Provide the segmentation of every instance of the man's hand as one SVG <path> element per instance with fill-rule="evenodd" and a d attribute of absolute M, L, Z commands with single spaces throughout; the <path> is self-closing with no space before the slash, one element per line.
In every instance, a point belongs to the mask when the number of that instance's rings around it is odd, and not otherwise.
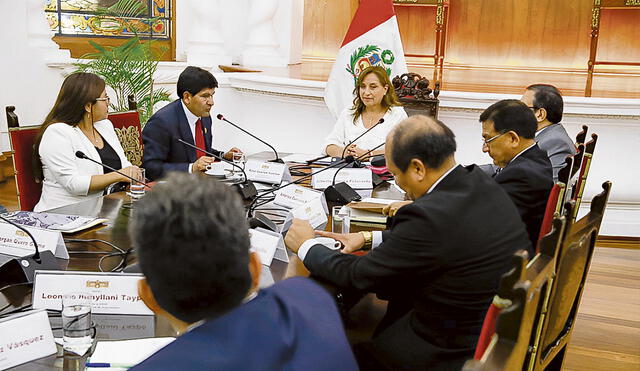
<path fill-rule="evenodd" d="M 225 153 L 223 157 L 227 160 L 233 160 L 233 153 L 243 153 L 241 150 L 235 147 L 234 147 L 229 150 L 229 151 Z"/>
<path fill-rule="evenodd" d="M 287 233 L 284 240 L 285 244 L 289 249 L 295 253 L 297 253 L 301 245 L 306 241 L 315 237 L 314 231 L 308 221 L 299 219 L 293 219 L 292 224 Z"/>
<path fill-rule="evenodd" d="M 192 172 L 202 172 L 206 171 L 206 166 L 214 162 L 214 158 L 212 157 L 206 156 L 202 156 L 193 163 L 192 168 Z"/>
<path fill-rule="evenodd" d="M 332 238 L 342 243 L 343 247 L 342 252 L 345 253 L 350 253 L 356 251 L 360 249 L 364 246 L 365 241 L 364 237 L 361 233 L 357 233 L 341 234 L 323 231 L 315 231 L 315 233 L 323 237 L 327 237 Z"/>
<path fill-rule="evenodd" d="M 401 201 L 399 202 L 394 202 L 388 205 L 383 208 L 382 213 L 387 216 L 392 217 L 395 215 L 400 208 L 413 202 L 414 201 Z"/>

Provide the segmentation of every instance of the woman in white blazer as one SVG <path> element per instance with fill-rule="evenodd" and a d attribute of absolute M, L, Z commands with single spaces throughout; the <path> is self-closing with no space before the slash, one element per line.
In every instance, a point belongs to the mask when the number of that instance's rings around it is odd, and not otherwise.
<path fill-rule="evenodd" d="M 325 140 L 324 150 L 327 155 L 334 157 L 338 157 L 352 155 L 356 157 L 363 155 L 371 149 L 385 142 L 387 135 L 396 124 L 407 118 L 407 114 L 401 106 L 390 80 L 384 68 L 377 66 L 371 66 L 364 69 L 358 77 L 354 91 L 353 106 L 345 109 L 340 115 L 332 131 Z M 378 123 L 380 119 L 385 119 L 379 125 L 350 145 L 349 143 Z M 384 147 L 379 148 L 370 155 L 384 154 Z"/>
<path fill-rule="evenodd" d="M 37 181 L 42 181 L 43 185 L 41 197 L 33 211 L 41 211 L 59 207 L 101 196 L 110 185 L 120 182 L 131 182 L 127 178 L 90 161 L 76 157 L 76 151 L 81 151 L 89 157 L 106 164 L 130 176 L 139 179 L 141 171 L 127 160 L 112 124 L 107 118 L 109 103 L 104 81 L 93 73 L 75 73 L 68 76 L 64 81 L 54 106 L 43 123 L 34 144 L 34 170 Z"/>

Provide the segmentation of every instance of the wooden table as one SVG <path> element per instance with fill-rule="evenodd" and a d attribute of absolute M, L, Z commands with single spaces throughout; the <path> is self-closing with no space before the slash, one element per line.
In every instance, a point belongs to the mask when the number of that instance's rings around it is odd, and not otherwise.
<path fill-rule="evenodd" d="M 71 215 L 89 216 L 108 219 L 107 223 L 70 235 L 65 235 L 65 239 L 100 239 L 114 244 L 125 251 L 133 247 L 129 231 L 129 223 L 136 210 L 136 202 L 123 192 L 119 192 L 106 196 L 51 210 L 49 212 Z M 369 337 L 374 326 L 383 315 L 386 305 L 371 295 L 369 295 L 350 311 L 350 315 L 345 324 L 350 340 L 359 341 Z M 125 334 L 118 340 L 154 336 L 177 336 L 167 321 L 156 316 L 120 316 L 116 315 L 94 316 L 98 326 L 108 326 L 115 321 L 124 321 L 134 327 L 141 327 L 142 336 L 129 336 Z M 102 243 L 74 242 L 66 242 L 70 255 L 70 260 L 59 259 L 62 269 L 73 271 L 99 271 L 98 262 L 101 255 L 93 254 L 74 254 L 79 251 L 113 252 L 112 248 Z M 83 370 L 86 358 L 63 354 L 60 346 L 57 354 L 13 368 L 11 370 L 49 370 L 53 369 L 76 370 Z M 308 276 L 309 272 L 297 256 L 287 250 L 290 260 L 289 264 L 274 259 L 269 270 L 275 282 L 294 276 Z M 402 199 L 402 194 L 385 182 L 377 187 L 372 193 L 374 197 L 393 199 Z M 102 266 L 103 271 L 109 271 L 121 264 L 121 257 L 113 257 L 104 260 Z M 61 319 L 51 318 L 53 328 L 61 327 Z M 135 251 L 127 259 L 127 264 L 136 263 Z M 54 330 L 54 336 L 61 337 L 60 330 Z M 366 228 L 355 226 L 353 230 L 361 230 Z M 104 338 L 99 330 L 97 339 Z M 149 328 L 153 322 L 153 330 Z M 334 205 L 329 204 L 329 210 Z M 329 214 L 329 227 L 331 222 Z"/>

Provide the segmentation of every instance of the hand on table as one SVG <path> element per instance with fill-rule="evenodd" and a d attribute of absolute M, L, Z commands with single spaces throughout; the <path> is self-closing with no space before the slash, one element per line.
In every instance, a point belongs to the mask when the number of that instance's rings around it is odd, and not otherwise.
<path fill-rule="evenodd" d="M 391 217 L 395 216 L 395 215 L 400 208 L 413 202 L 414 201 L 401 201 L 399 202 L 395 202 L 391 203 L 384 207 L 382 211 L 383 215 L 385 215 Z"/>
<path fill-rule="evenodd" d="M 286 234 L 284 242 L 287 247 L 288 248 L 295 253 L 297 253 L 301 245 L 306 241 L 315 237 L 315 233 L 308 221 L 299 219 L 293 219 L 292 224 Z"/>
<path fill-rule="evenodd" d="M 332 238 L 342 243 L 343 247 L 342 252 L 345 253 L 350 253 L 356 251 L 360 249 L 364 246 L 365 241 L 364 236 L 360 233 L 339 234 L 337 233 L 322 231 L 315 231 L 315 233 L 323 237 L 327 237 Z"/>

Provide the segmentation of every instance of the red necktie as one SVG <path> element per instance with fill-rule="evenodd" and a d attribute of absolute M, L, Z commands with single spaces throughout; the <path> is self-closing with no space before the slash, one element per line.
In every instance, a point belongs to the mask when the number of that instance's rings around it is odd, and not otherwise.
<path fill-rule="evenodd" d="M 195 146 L 201 149 L 206 150 L 204 135 L 203 133 L 201 119 L 196 120 L 195 133 Z M 202 151 L 196 150 L 196 158 L 200 158 L 206 154 Z"/>

